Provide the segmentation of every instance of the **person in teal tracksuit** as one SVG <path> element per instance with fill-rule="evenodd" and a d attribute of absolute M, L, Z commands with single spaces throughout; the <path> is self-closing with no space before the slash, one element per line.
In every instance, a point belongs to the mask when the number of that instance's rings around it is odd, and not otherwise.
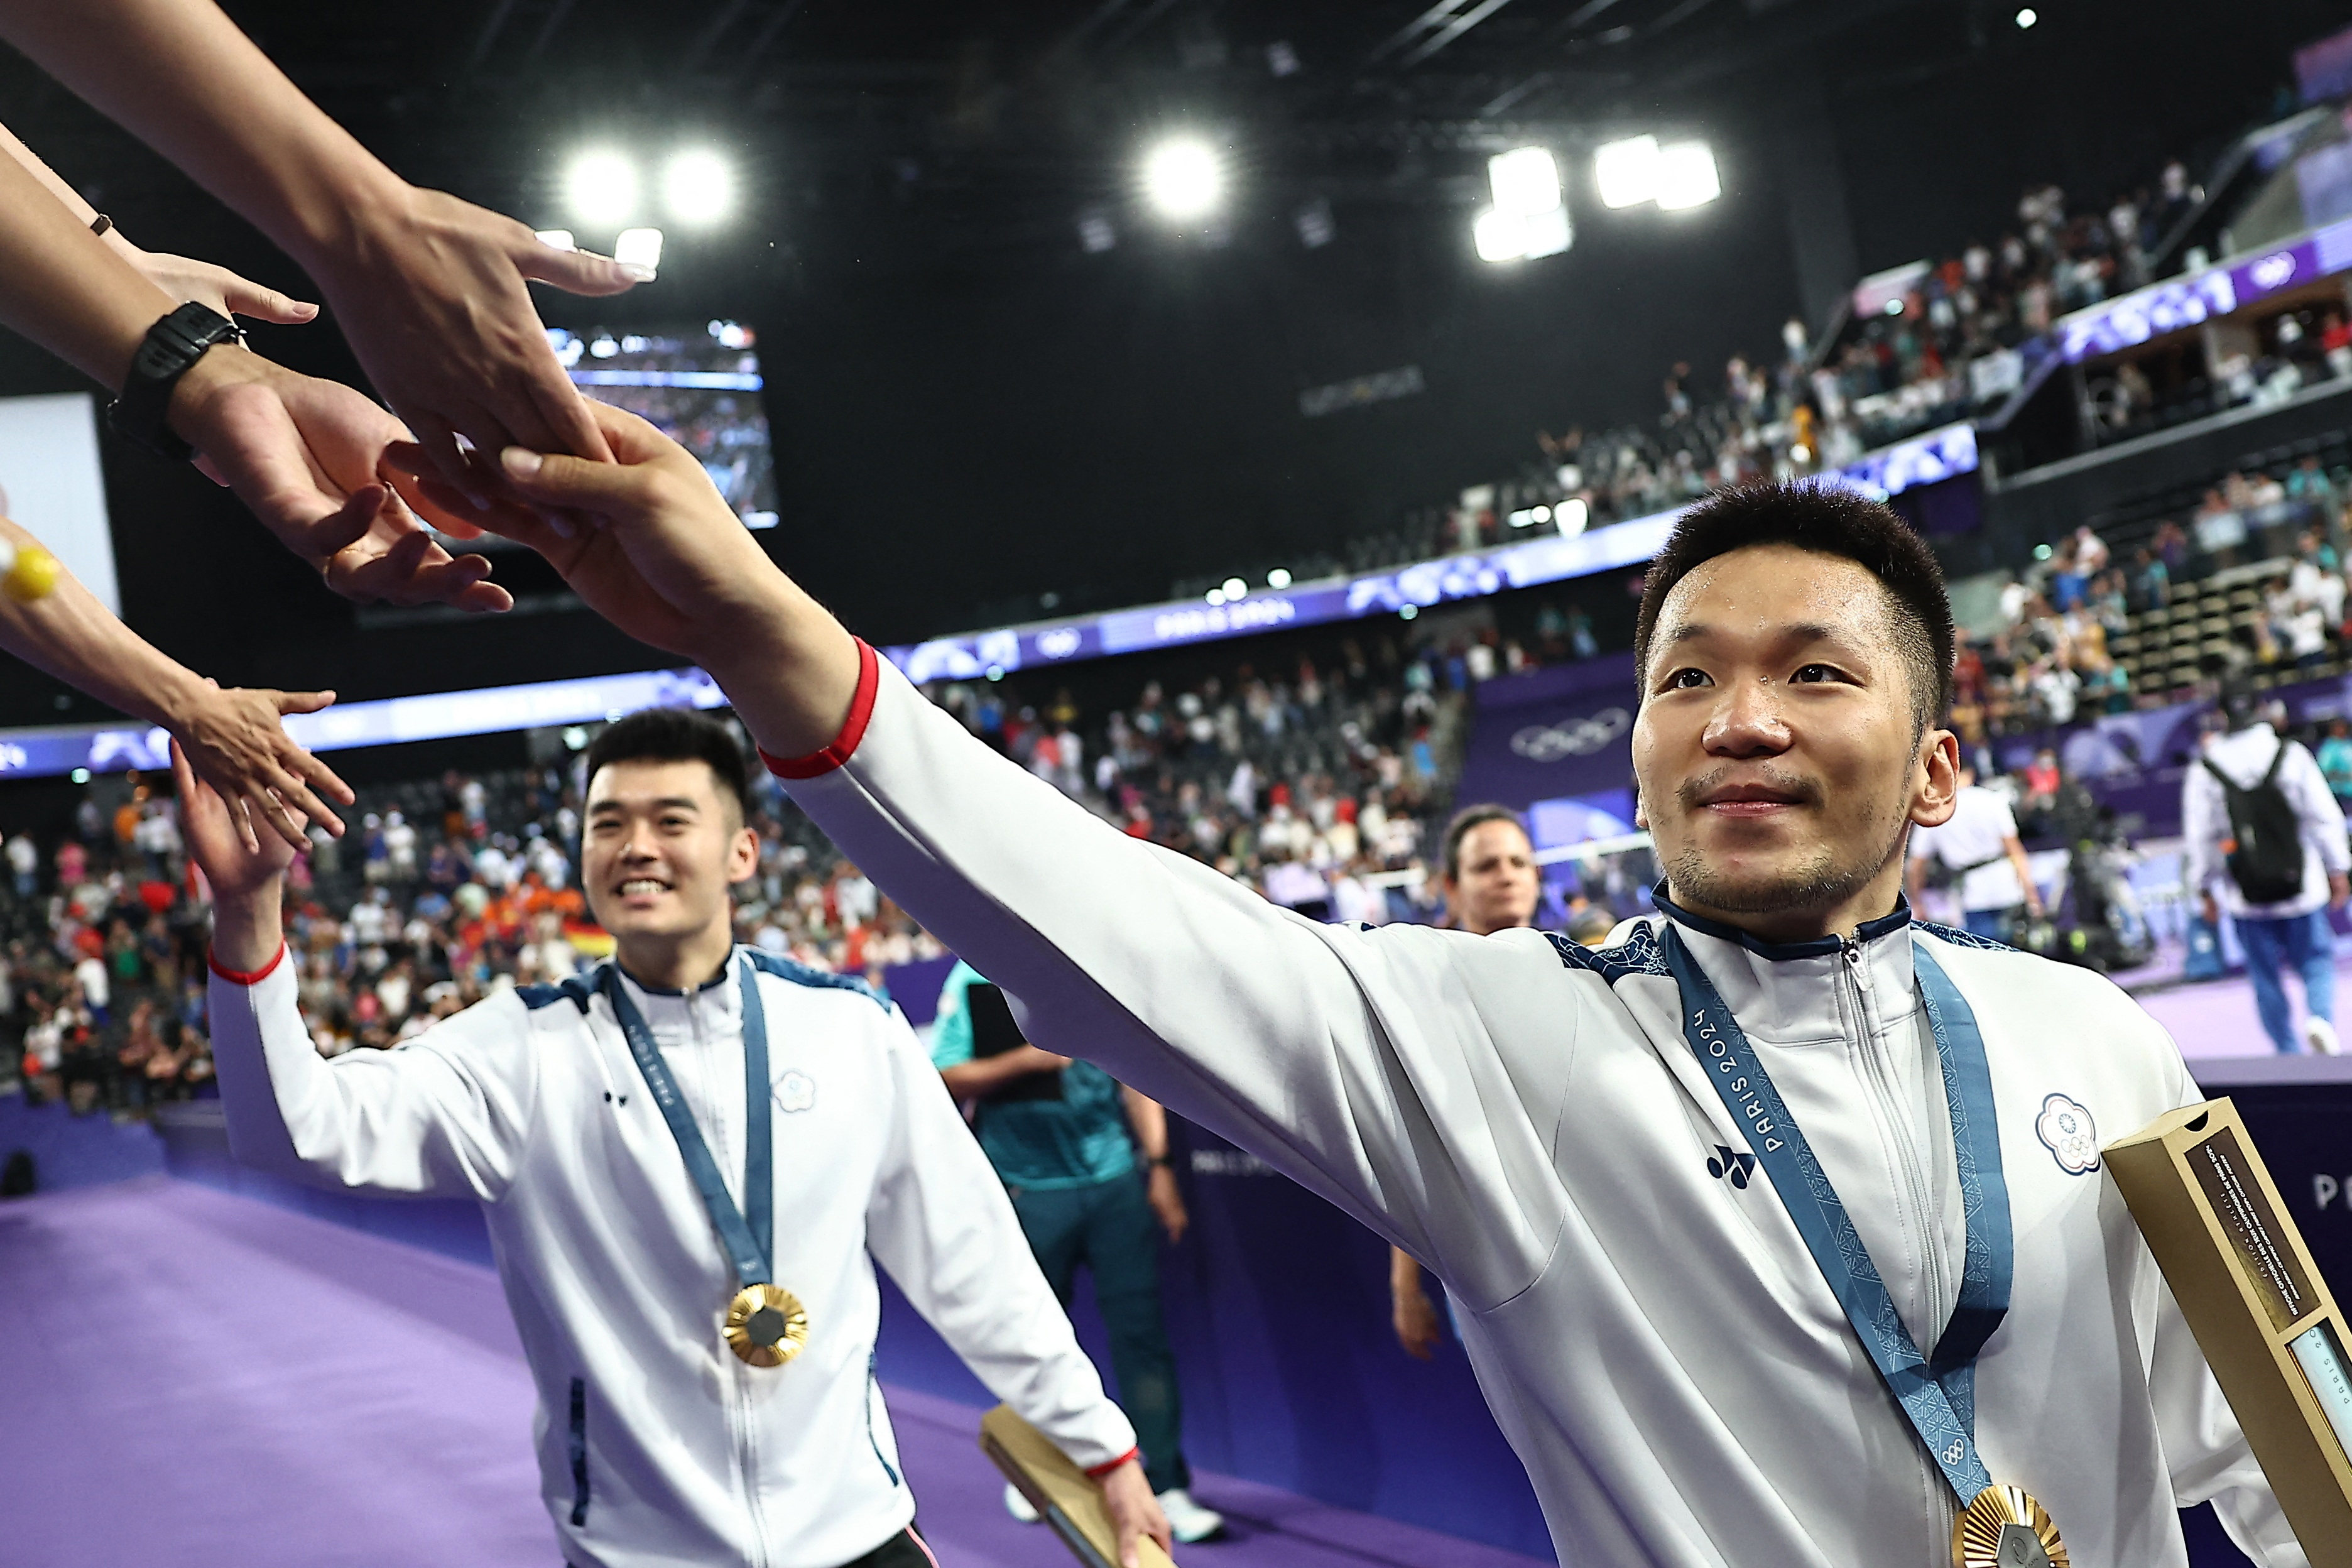
<path fill-rule="evenodd" d="M 1096 1298 L 1107 1328 L 1121 1405 L 1136 1426 L 1148 1477 L 1179 1542 L 1202 1540 L 1221 1530 L 1223 1519 L 1190 1497 L 1190 1473 L 1181 1446 L 1181 1403 L 1159 1293 L 1154 1220 L 1175 1243 L 1190 1223 L 1169 1156 L 1166 1114 L 1159 1103 L 1119 1084 L 1099 1068 L 1023 1043 L 988 1056 L 976 1056 L 971 988 L 988 982 L 960 960 L 943 985 L 930 1042 L 930 1054 L 956 1100 L 970 1107 L 978 1141 L 1007 1188 L 1038 1263 L 1066 1310 L 1081 1263 L 1093 1269 Z M 1017 1493 L 1008 1489 L 1007 1508 L 1031 1518 Z"/>

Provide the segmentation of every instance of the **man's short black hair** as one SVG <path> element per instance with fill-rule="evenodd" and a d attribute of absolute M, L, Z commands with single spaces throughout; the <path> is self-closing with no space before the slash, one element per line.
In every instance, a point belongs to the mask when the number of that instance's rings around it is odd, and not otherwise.
<path fill-rule="evenodd" d="M 1780 543 L 1854 561 L 1876 576 L 1892 600 L 1895 637 L 1911 674 L 1916 723 L 1922 733 L 1951 707 L 1956 632 L 1940 566 L 1929 546 L 1906 521 L 1886 507 L 1843 489 L 1803 484 L 1759 483 L 1724 489 L 1697 502 L 1682 516 L 1645 577 L 1635 635 L 1636 673 L 1646 691 L 1649 650 L 1663 605 L 1675 585 L 1704 563 L 1749 545 Z"/>
<path fill-rule="evenodd" d="M 1443 863 L 1444 879 L 1449 881 L 1459 880 L 1462 843 L 1474 829 L 1491 822 L 1507 822 L 1526 833 L 1525 824 L 1517 813 L 1502 805 L 1484 804 L 1462 808 L 1448 822 L 1443 839 Z"/>
<path fill-rule="evenodd" d="M 699 761 L 709 765 L 722 800 L 732 800 L 742 821 L 751 817 L 750 772 L 744 754 L 727 722 L 689 708 L 655 708 L 639 710 L 606 726 L 587 748 L 583 791 L 585 795 L 599 770 L 609 764 L 630 762 L 668 763 Z"/>

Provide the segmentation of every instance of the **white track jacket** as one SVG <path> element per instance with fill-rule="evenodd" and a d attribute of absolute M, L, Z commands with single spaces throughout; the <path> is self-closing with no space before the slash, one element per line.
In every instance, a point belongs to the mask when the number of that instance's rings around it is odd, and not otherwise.
<path fill-rule="evenodd" d="M 770 766 L 871 879 L 1018 999 L 1037 1044 L 1084 1058 L 1269 1162 L 1433 1267 L 1463 1308 L 1465 1342 L 1496 1417 L 1532 1477 L 1561 1561 L 1577 1568 L 1948 1568 L 1954 1501 L 1684 1038 L 1653 915 L 1597 952 L 1527 930 L 1484 938 L 1412 926 L 1319 926 L 1192 861 L 1130 839 L 974 740 L 870 654 L 849 723 L 826 753 Z M 2027 1488 L 2053 1511 L 2078 1568 L 2184 1568 L 2178 1507 L 2212 1498 L 2231 1534 L 2267 1568 L 2305 1562 L 2096 1151 L 2200 1095 L 2162 1028 L 2104 978 L 1911 920 L 1902 908 L 1850 941 L 1769 947 L 1733 930 L 1678 915 L 1684 937 L 1765 1060 L 1919 1343 L 1932 1348 L 1955 1302 L 1965 1235 L 1940 1073 L 1913 975 L 1913 940 L 1925 941 L 1974 1009 L 1989 1059 L 2016 1236 L 2014 1299 L 1977 1373 L 1977 1439 L 1993 1479 Z"/>
<path fill-rule="evenodd" d="M 725 1349 L 719 1323 L 737 1285 L 703 1202 L 606 1001 L 589 976 L 492 997 L 396 1048 L 320 1058 L 302 1024 L 285 952 L 259 977 L 213 975 L 214 1046 L 233 1151 L 241 1161 L 318 1184 L 478 1199 L 540 1398 L 536 1436 L 543 1498 L 575 1568 L 835 1568 L 905 1528 L 915 1512 L 872 1366 L 878 1312 L 876 1259 L 986 1384 L 1085 1467 L 1118 1460 L 1136 1443 L 1036 1267 L 1007 1197 L 902 1016 L 853 982 L 739 947 L 724 978 L 688 994 L 629 987 L 740 1208 L 745 1165 L 745 1095 L 738 965 L 754 963 L 769 1034 L 774 1184 L 774 1279 L 805 1304 L 812 1332 L 804 1352 L 782 1368 L 751 1368 Z"/>

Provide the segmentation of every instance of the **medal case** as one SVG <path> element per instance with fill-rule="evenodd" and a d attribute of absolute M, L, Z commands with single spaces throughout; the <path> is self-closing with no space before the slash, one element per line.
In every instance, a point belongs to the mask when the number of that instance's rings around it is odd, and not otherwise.
<path fill-rule="evenodd" d="M 1043 1434 L 1006 1405 L 999 1405 L 982 1416 L 979 1446 L 1086 1568 L 1119 1568 L 1116 1531 L 1104 1504 L 1100 1486 Z M 1171 1558 L 1149 1538 L 1139 1542 L 1139 1568 L 1175 1568 Z"/>
<path fill-rule="evenodd" d="M 2352 1335 L 2231 1100 L 2224 1098 L 2175 1110 L 2102 1151 L 2108 1173 L 2129 1207 L 2313 1568 L 2352 1568 L 2352 1384 L 2346 1355 Z"/>

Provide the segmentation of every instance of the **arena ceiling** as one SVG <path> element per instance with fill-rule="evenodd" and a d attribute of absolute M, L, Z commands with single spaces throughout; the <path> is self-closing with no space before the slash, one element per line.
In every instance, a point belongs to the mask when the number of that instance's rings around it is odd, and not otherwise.
<path fill-rule="evenodd" d="M 1477 198 L 1482 154 L 1536 138 L 1569 154 L 1664 116 L 1691 124 L 1769 98 L 1792 68 L 1822 58 L 1832 39 L 1848 62 L 1876 73 L 1927 69 L 2009 40 L 2001 0 L 1403 0 L 1220 4 L 1215 0 L 1031 0 L 1022 5 L 852 4 L 847 0 L 697 0 L 653 6 L 624 0 L 374 0 L 329 6 L 282 0 L 233 0 L 228 9 L 308 90 L 409 175 L 530 216 L 547 210 L 562 151 L 583 136 L 701 129 L 740 151 L 760 196 L 784 210 L 822 201 L 841 211 L 877 195 L 934 220 L 936 252 L 1020 252 L 1042 242 L 1066 247 L 1076 209 L 1123 195 L 1141 138 L 1177 122 L 1228 139 L 1261 191 L 1351 202 L 1454 206 Z M 60 166 L 102 159 L 116 183 L 140 178 L 114 134 L 16 68 L 7 85 Z"/>

